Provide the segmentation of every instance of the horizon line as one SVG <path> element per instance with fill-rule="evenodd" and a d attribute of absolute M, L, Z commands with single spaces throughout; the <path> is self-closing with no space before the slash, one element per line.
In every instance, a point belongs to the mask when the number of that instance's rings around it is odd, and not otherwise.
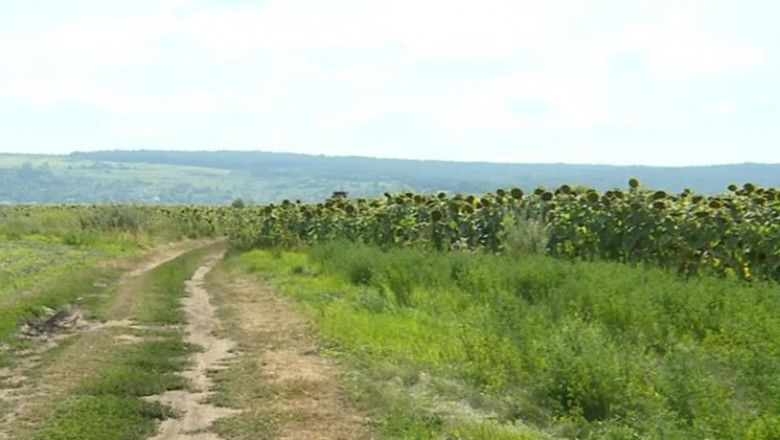
<path fill-rule="evenodd" d="M 0 151 L 0 156 L 61 157 L 65 158 L 78 154 L 111 153 L 117 152 L 140 153 L 183 153 L 187 154 L 204 153 L 236 153 L 251 154 L 255 153 L 287 155 L 331 159 L 363 159 L 385 161 L 423 162 L 433 162 L 453 164 L 498 165 L 512 166 L 517 165 L 551 166 L 551 165 L 562 166 L 609 167 L 621 168 L 697 168 L 720 167 L 753 165 L 766 166 L 780 166 L 780 163 L 764 162 L 748 162 L 675 165 L 620 164 L 559 162 L 529 162 L 477 160 L 471 161 L 465 160 L 427 159 L 394 157 L 329 154 L 323 153 L 319 154 L 272 150 L 205 149 L 197 150 L 159 149 L 154 148 L 150 149 L 139 148 L 141 149 L 129 149 L 75 150 L 68 153 L 33 153 Z"/>

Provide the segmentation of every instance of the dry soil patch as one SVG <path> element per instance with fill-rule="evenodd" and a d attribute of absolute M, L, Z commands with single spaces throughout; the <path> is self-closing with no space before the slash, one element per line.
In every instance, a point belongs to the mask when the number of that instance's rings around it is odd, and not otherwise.
<path fill-rule="evenodd" d="M 340 380 L 336 366 L 329 359 L 319 355 L 317 343 L 303 315 L 285 298 L 268 286 L 240 275 L 219 272 L 215 273 L 215 283 L 223 288 L 220 302 L 226 306 L 235 317 L 242 336 L 242 348 L 254 356 L 261 367 L 259 372 L 266 387 L 273 391 L 266 400 L 274 419 L 279 439 L 295 440 L 334 439 L 372 439 L 366 424 L 366 418 L 352 403 Z"/>

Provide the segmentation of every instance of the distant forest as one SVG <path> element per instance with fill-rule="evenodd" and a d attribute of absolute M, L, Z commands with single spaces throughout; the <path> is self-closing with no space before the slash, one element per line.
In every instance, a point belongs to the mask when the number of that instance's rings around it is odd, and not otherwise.
<path fill-rule="evenodd" d="M 237 198 L 259 203 L 277 202 L 284 199 L 308 201 L 322 200 L 335 191 L 349 191 L 351 196 L 377 196 L 386 191 L 414 190 L 424 192 L 443 191 L 463 193 L 481 193 L 503 187 L 519 187 L 529 190 L 540 186 L 555 187 L 563 184 L 583 185 L 601 190 L 624 187 L 629 177 L 636 177 L 647 187 L 676 191 L 686 188 L 705 193 L 723 192 L 728 184 L 749 182 L 769 186 L 780 186 L 780 164 L 747 164 L 695 167 L 662 167 L 550 164 L 518 164 L 403 160 L 360 157 L 336 157 L 264 152 L 99 151 L 73 153 L 66 156 L 12 155 L 0 154 L 0 203 L 115 202 L 158 203 L 228 203 Z"/>

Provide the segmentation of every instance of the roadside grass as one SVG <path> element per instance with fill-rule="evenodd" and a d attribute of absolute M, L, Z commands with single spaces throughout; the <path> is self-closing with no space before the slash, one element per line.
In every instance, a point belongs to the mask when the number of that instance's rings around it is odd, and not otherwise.
<path fill-rule="evenodd" d="M 76 303 L 89 319 L 104 306 L 121 274 L 121 269 L 100 262 L 117 259 L 122 260 L 135 258 L 141 248 L 139 243 L 124 240 L 120 237 L 103 234 L 95 243 L 81 244 L 66 243 L 67 236 L 53 235 L 49 231 L 45 233 L 20 236 L 14 239 L 0 239 L 0 346 L 17 347 L 24 342 L 18 338 L 17 331 L 23 323 L 39 321 L 46 318 L 48 314 Z M 52 218 L 52 225 L 40 227 L 50 229 L 61 223 L 68 223 L 61 218 L 58 223 Z M 4 363 L 3 356 L 0 352 L 0 363 Z"/>
<path fill-rule="evenodd" d="M 546 438 L 611 439 L 772 438 L 780 409 L 780 369 L 776 367 L 780 349 L 780 290 L 776 284 L 709 278 L 682 279 L 664 270 L 601 262 L 570 262 L 537 255 L 493 255 L 463 252 L 437 253 L 411 249 L 386 251 L 350 243 L 333 243 L 314 247 L 307 252 L 253 251 L 232 257 L 229 263 L 271 282 L 300 305 L 314 321 L 330 353 L 354 372 L 356 397 L 375 413 L 375 430 L 387 438 Z"/>
<path fill-rule="evenodd" d="M 27 287 L 0 291 L 0 346 L 13 349 L 23 347 L 26 342 L 19 338 L 18 331 L 21 325 L 46 319 L 51 312 L 60 310 L 75 303 L 85 318 L 102 320 L 110 319 L 106 310 L 122 272 L 120 268 L 107 264 L 98 264 L 98 259 L 108 259 L 117 258 L 121 261 L 131 261 L 139 255 L 139 247 L 116 253 L 94 250 L 86 251 L 90 257 L 76 262 L 72 257 L 51 260 L 45 256 L 50 249 L 49 245 L 32 248 L 25 243 L 14 243 L 14 247 L 21 247 L 41 257 L 35 266 L 49 266 L 44 270 L 33 270 L 34 274 L 26 277 L 16 273 L 14 284 Z M 138 301 L 134 301 L 132 318 L 145 322 L 180 323 L 183 319 L 176 302 L 165 292 L 177 278 L 182 276 L 181 269 L 164 266 L 160 270 L 170 272 L 156 276 L 161 280 L 168 278 L 159 286 L 146 287 L 143 280 L 131 280 L 142 292 L 146 306 L 141 306 Z M 8 356 L 0 352 L 0 364 L 10 363 Z M 8 243 L 0 241 L 0 255 Z M 117 314 L 126 315 L 129 310 L 120 310 Z"/>
<path fill-rule="evenodd" d="M 21 324 L 38 320 L 44 318 L 47 310 L 59 310 L 70 304 L 78 303 L 88 314 L 92 313 L 102 305 L 110 294 L 121 272 L 117 269 L 110 267 L 92 267 L 77 270 L 41 281 L 34 287 L 0 297 L 0 344 L 8 344 L 12 346 L 22 343 L 16 333 Z"/>
<path fill-rule="evenodd" d="M 42 319 L 46 314 L 77 302 L 88 313 L 98 307 L 102 298 L 107 295 L 120 274 L 118 269 L 97 264 L 100 260 L 131 256 L 138 247 L 115 242 L 111 243 L 107 241 L 101 246 L 77 246 L 64 243 L 62 237 L 53 235 L 42 235 L 36 233 L 13 239 L 0 239 L 0 345 L 16 346 L 21 341 L 14 335 L 21 324 Z M 8 234 L 7 224 L 3 224 L 3 232 Z"/>
<path fill-rule="evenodd" d="M 171 326 L 183 322 L 184 318 L 178 304 L 185 293 L 185 281 L 191 277 L 203 257 L 214 250 L 214 246 L 207 246 L 187 253 L 140 276 L 137 285 L 131 286 L 136 294 L 132 308 L 125 311 L 127 316 L 147 325 L 160 326 L 160 331 L 150 330 L 128 332 L 155 338 L 118 346 L 115 340 L 112 347 L 108 347 L 99 370 L 89 376 L 61 403 L 55 405 L 50 414 L 32 436 L 34 440 L 101 439 L 141 440 L 153 435 L 158 421 L 177 415 L 168 407 L 142 398 L 172 390 L 186 389 L 189 385 L 187 380 L 177 374 L 189 363 L 188 356 L 198 348 L 184 342 L 182 329 Z"/>
<path fill-rule="evenodd" d="M 17 327 L 26 319 L 36 319 L 48 309 L 56 310 L 83 297 L 93 296 L 95 289 L 88 284 L 114 284 L 119 272 L 103 266 L 101 261 L 131 258 L 147 245 L 180 238 L 186 234 L 194 238 L 207 235 L 206 231 L 190 228 L 171 219 L 161 210 L 154 211 L 143 207 L 129 206 L 70 206 L 0 205 L 0 345 L 6 343 Z M 146 319 L 153 319 L 158 311 L 149 313 Z"/>

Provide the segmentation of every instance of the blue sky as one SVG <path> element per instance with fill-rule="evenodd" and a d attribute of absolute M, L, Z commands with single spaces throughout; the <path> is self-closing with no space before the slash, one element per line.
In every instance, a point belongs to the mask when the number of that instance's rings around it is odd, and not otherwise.
<path fill-rule="evenodd" d="M 769 0 L 722 1 L 490 0 L 415 0 L 243 1 L 239 0 L 29 1 L 0 0 L 0 152 L 60 153 L 100 149 L 228 149 L 285 151 L 318 154 L 457 160 L 674 165 L 780 161 L 780 2 Z"/>

